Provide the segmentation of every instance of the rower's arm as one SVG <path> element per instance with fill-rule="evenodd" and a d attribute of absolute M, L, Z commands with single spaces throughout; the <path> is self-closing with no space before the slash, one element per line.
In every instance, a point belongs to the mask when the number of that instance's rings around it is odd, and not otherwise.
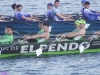
<path fill-rule="evenodd" d="M 58 13 L 56 13 L 57 16 L 64 19 L 68 19 L 68 17 L 64 17 L 62 14 Z"/>
<path fill-rule="evenodd" d="M 84 36 L 86 32 L 87 31 L 82 30 L 78 31 L 80 32 L 70 33 L 67 35 L 65 36 L 71 38 L 77 36 Z"/>
<path fill-rule="evenodd" d="M 100 35 L 100 31 L 96 32 L 93 34 L 97 35 Z"/>
<path fill-rule="evenodd" d="M 28 17 L 32 19 L 34 17 L 30 14 L 24 14 L 25 17 Z"/>
<path fill-rule="evenodd" d="M 27 38 L 30 39 L 42 38 L 48 39 L 50 35 L 46 33 L 38 35 L 29 36 L 31 37 L 26 37 L 27 40 Z"/>
<path fill-rule="evenodd" d="M 18 17 L 23 19 L 27 21 L 34 21 L 34 19 L 32 19 L 28 17 L 27 18 L 24 14 L 18 13 L 17 14 Z M 31 15 L 26 15 L 29 16 Z"/>
<path fill-rule="evenodd" d="M 86 12 L 91 15 L 93 15 L 100 16 L 100 14 L 92 12 L 92 11 L 86 9 Z"/>
<path fill-rule="evenodd" d="M 36 21 L 33 19 L 29 19 L 31 18 L 25 17 L 23 14 L 22 19 L 29 21 Z"/>

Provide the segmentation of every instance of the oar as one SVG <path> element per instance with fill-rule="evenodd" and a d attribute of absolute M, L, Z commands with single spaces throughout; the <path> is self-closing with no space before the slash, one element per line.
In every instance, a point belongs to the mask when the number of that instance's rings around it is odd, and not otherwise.
<path fill-rule="evenodd" d="M 96 38 L 99 37 L 97 35 L 93 35 L 93 37 L 87 44 L 86 43 L 84 47 L 82 44 L 80 47 L 79 45 L 79 49 L 80 53 L 84 53 L 82 52 L 84 51 L 86 46 L 90 43 Z"/>
<path fill-rule="evenodd" d="M 23 42 L 24 41 L 26 41 L 24 40 L 26 39 L 22 40 L 19 42 L 18 40 L 18 42 L 11 45 L 0 50 L 0 55 L 2 51 L 7 50 L 7 49 L 16 45 Z"/>
<path fill-rule="evenodd" d="M 41 55 L 43 50 L 47 49 L 48 47 L 57 41 L 58 41 L 63 37 L 57 38 L 56 36 L 56 40 L 55 40 L 45 47 L 37 49 L 36 52 L 37 57 Z"/>

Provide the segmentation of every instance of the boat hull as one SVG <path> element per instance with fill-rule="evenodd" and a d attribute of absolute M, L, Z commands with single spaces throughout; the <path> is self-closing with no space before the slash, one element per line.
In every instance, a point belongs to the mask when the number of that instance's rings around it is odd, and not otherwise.
<path fill-rule="evenodd" d="M 35 55 L 36 56 L 35 50 L 41 47 L 41 48 L 46 46 L 51 42 L 46 42 L 48 43 L 34 43 L 22 44 L 18 44 L 13 46 L 9 48 L 6 47 L 8 47 L 11 45 L 2 45 L 0 46 L 0 50 L 1 50 L 4 49 L 2 52 L 1 53 L 0 58 L 7 57 L 9 57 L 19 55 Z M 74 54 L 79 53 L 77 54 L 81 53 L 79 51 L 79 46 L 84 45 L 89 42 L 86 40 L 81 40 L 79 41 L 73 41 L 61 42 L 57 42 L 51 45 L 45 50 L 43 50 L 43 55 L 59 55 L 70 54 Z M 85 51 L 83 53 L 98 52 L 100 52 L 100 40 L 96 40 L 92 41 L 89 45 L 88 43 L 87 47 L 85 47 Z M 3 48 L 8 48 L 6 49 Z"/>

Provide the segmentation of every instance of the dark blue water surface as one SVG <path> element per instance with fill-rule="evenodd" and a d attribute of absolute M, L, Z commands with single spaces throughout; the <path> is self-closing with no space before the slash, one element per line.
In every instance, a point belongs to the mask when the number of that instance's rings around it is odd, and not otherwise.
<path fill-rule="evenodd" d="M 0 59 L 0 71 L 1 71 L 0 73 L 7 73 L 7 75 L 100 75 L 100 53 L 92 53 L 90 54 L 83 54 L 69 55 L 57 56 L 49 57 L 45 57 L 37 58 L 32 56 L 30 57 L 20 57 L 12 58 Z"/>
<path fill-rule="evenodd" d="M 49 57 L 45 57 L 37 58 L 33 56 L 29 57 L 16 57 L 12 58 L 0 59 L 0 75 L 100 75 L 100 53 L 92 53 L 90 54 L 83 54 L 69 55 L 57 56 Z M 13 3 L 22 4 L 23 6 L 23 13 L 38 14 L 44 14 L 44 13 L 46 9 L 46 4 L 49 2 L 54 2 L 54 0 L 0 0 L 0 14 L 13 15 L 13 11 L 11 7 L 11 6 Z M 60 9 L 62 13 L 75 13 L 79 12 L 80 14 L 81 4 L 81 0 L 60 0 L 61 2 L 61 6 L 58 8 Z M 91 4 L 91 9 L 93 10 L 100 11 L 100 0 L 90 0 Z"/>

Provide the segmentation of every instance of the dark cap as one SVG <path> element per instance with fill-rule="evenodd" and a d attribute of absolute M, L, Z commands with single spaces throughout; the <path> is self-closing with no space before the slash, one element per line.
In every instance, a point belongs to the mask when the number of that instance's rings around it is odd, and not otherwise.
<path fill-rule="evenodd" d="M 59 0 L 55 0 L 55 2 L 61 2 Z"/>
<path fill-rule="evenodd" d="M 43 25 L 49 27 L 49 24 L 45 22 L 44 21 Z"/>
<path fill-rule="evenodd" d="M 19 4 L 15 7 L 18 8 L 23 6 Z"/>
<path fill-rule="evenodd" d="M 16 7 L 16 3 L 12 4 L 12 9 L 15 9 Z"/>
<path fill-rule="evenodd" d="M 15 29 L 11 26 L 7 26 L 6 28 L 11 28 L 9 29 L 13 30 Z"/>
<path fill-rule="evenodd" d="M 81 3 L 84 3 L 89 0 L 82 0 Z"/>
<path fill-rule="evenodd" d="M 87 1 L 86 0 L 85 5 L 89 5 L 90 3 L 91 2 Z"/>
<path fill-rule="evenodd" d="M 55 6 L 51 3 L 48 3 L 47 6 Z"/>

